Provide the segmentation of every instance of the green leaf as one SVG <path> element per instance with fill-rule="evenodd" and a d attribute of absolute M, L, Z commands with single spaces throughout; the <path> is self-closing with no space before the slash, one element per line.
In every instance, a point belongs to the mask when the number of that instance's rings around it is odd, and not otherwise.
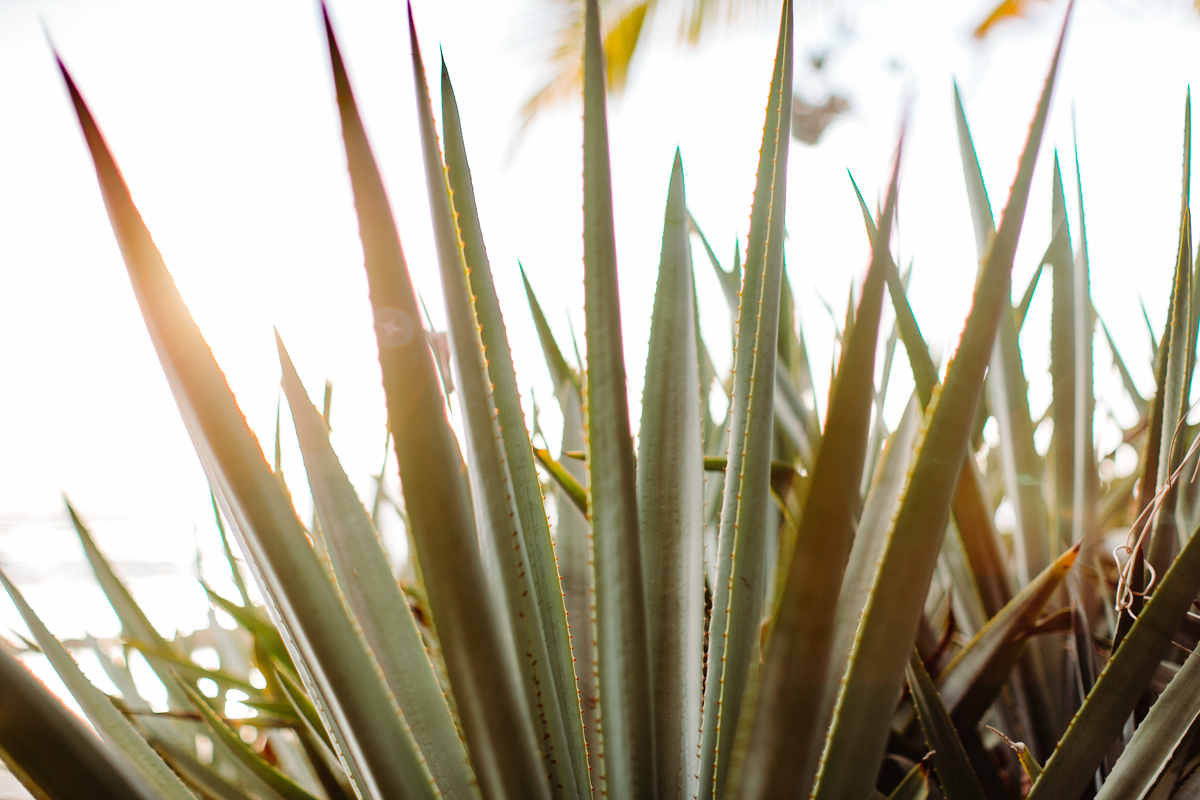
<path fill-rule="evenodd" d="M 97 580 L 122 624 L 122 635 L 127 638 L 139 639 L 167 650 L 170 646 L 151 624 L 122 581 L 118 578 L 107 560 L 98 548 L 90 531 L 80 517 L 68 498 L 64 498 L 64 502 L 74 528 L 80 540 L 86 558 Z"/>
<path fill-rule="evenodd" d="M 987 380 L 987 403 L 998 425 L 1001 443 L 1000 454 L 1006 492 L 1016 516 L 1016 533 L 1014 540 L 1018 584 L 1024 586 L 1050 563 L 1049 544 L 1046 522 L 1047 514 L 1041 491 L 1041 463 L 1033 439 L 1034 428 L 1028 402 L 1028 386 L 1024 372 L 1015 319 L 1011 313 L 1002 313 Z M 988 243 L 994 235 L 993 219 L 977 156 L 957 86 L 955 90 L 957 128 L 965 178 L 976 231 L 977 255 L 982 261 Z"/>
<path fill-rule="evenodd" d="M 1148 336 L 1150 340 L 1151 350 L 1151 359 L 1152 363 L 1156 363 L 1158 358 L 1159 343 L 1159 339 L 1155 334 L 1153 325 L 1150 321 L 1144 300 L 1139 293 L 1139 302 L 1141 309 L 1143 319 L 1146 325 Z"/>
<path fill-rule="evenodd" d="M 988 728 L 1016 753 L 1020 764 L 1031 784 L 1037 781 L 1041 774 L 1041 767 L 1028 748 L 1024 743 L 1013 740 L 997 729 L 987 724 Z"/>
<path fill-rule="evenodd" d="M 1104 320 L 1097 314 L 1097 318 L 1109 346 L 1113 361 L 1121 377 L 1124 388 L 1139 415 L 1144 417 L 1148 414 L 1149 408 L 1147 401 L 1142 397 L 1126 365 Z"/>
<path fill-rule="evenodd" d="M 215 593 L 207 584 L 201 583 L 210 601 L 228 614 L 274 656 L 291 665 L 292 661 L 279 633 L 269 619 L 265 618 L 265 614 L 254 606 L 246 607 L 240 606 Z"/>
<path fill-rule="evenodd" d="M 891 521 L 899 507 L 919 438 L 923 416 L 918 402 L 914 397 L 909 403 L 895 431 L 887 442 L 859 522 L 837 601 L 834 641 L 829 663 L 836 665 L 848 662 L 862 612 L 869 598 L 879 560 L 885 548 Z M 842 669 L 835 672 L 839 680 L 827 680 L 821 715 L 828 718 L 836 701 Z"/>
<path fill-rule="evenodd" d="M 967 125 L 961 96 L 956 81 L 953 85 L 957 128 L 966 186 L 976 240 L 976 248 L 981 268 L 984 255 L 988 249 L 995 234 L 995 222 L 978 160 Z"/>
<path fill-rule="evenodd" d="M 164 651 L 152 645 L 134 640 L 124 640 L 125 645 L 142 653 L 151 665 L 164 674 L 169 674 L 173 671 L 193 683 L 202 678 L 208 679 L 225 689 L 236 689 L 251 695 L 259 691 L 249 683 L 221 670 L 209 670 L 184 657 L 170 651 Z"/>
<path fill-rule="evenodd" d="M 887 256 L 890 266 L 885 275 L 896 316 L 896 324 L 908 354 L 916 385 L 916 391 L 922 408 L 928 405 L 935 388 L 939 382 L 938 369 L 931 357 L 907 298 L 905 289 L 899 272 L 888 252 Z M 869 240 L 873 243 L 877 235 L 877 229 L 868 206 L 852 175 L 848 174 L 863 216 Z"/>
<path fill-rule="evenodd" d="M 1168 331 L 1160 345 L 1167 350 L 1167 362 L 1163 394 L 1164 400 L 1156 491 L 1156 495 L 1162 494 L 1162 508 L 1175 509 L 1177 493 L 1176 487 L 1168 484 L 1168 478 L 1182 463 L 1186 441 L 1178 433 L 1189 406 L 1188 390 L 1185 384 L 1188 361 L 1186 346 L 1190 316 L 1189 306 L 1192 263 L 1189 196 L 1190 180 L 1190 97 L 1184 120 L 1184 166 L 1179 239 Z M 1175 513 L 1159 513 L 1156 518 L 1147 555 L 1149 563 L 1158 574 L 1162 574 L 1181 545 Z"/>
<path fill-rule="evenodd" d="M 946 800 L 984 800 L 983 790 L 974 772 L 962 743 L 938 692 L 921 661 L 915 649 L 910 654 L 907 669 L 907 680 L 927 742 L 933 754 L 933 763 Z"/>
<path fill-rule="evenodd" d="M 1027 800 L 1046 800 L 1077 795 L 1090 780 L 1144 692 L 1160 661 L 1172 646 L 1172 638 L 1200 589 L 1200 537 L 1193 534 L 1159 583 L 1138 617 L 1108 662 L 1053 754 L 1044 766 L 1042 776 L 1034 786 Z"/>
<path fill-rule="evenodd" d="M 929 768 L 926 760 L 919 762 L 907 773 L 905 777 L 888 796 L 886 800 L 926 800 L 929 796 L 928 776 Z"/>
<path fill-rule="evenodd" d="M 178 292 L 134 204 L 118 168 L 78 90 L 64 68 L 63 73 L 96 168 L 102 194 L 146 325 L 185 423 L 222 510 L 256 568 L 261 590 L 272 602 L 294 648 L 293 656 L 315 693 L 319 689 L 332 714 L 326 723 L 336 730 L 342 755 L 355 764 L 369 784 L 359 788 L 367 795 L 411 793 L 415 796 L 432 796 L 432 784 L 394 702 L 377 676 L 377 669 L 268 464 L 216 362 Z"/>
<path fill-rule="evenodd" d="M 1097 796 L 1097 800 L 1117 800 L 1142 797 L 1149 791 L 1200 713 L 1200 655 L 1188 655 L 1184 664 L 1154 704 L 1123 751 Z"/>
<path fill-rule="evenodd" d="M 994 513 L 985 496 L 982 477 L 972 458 L 966 457 L 953 500 L 953 510 L 958 531 L 978 587 L 984 610 L 988 615 L 996 613 L 1012 596 L 1005 561 L 999 549 L 999 536 L 994 527 Z M 886 276 L 896 315 L 898 331 L 907 351 L 922 410 L 927 407 L 939 383 L 938 370 L 932 359 L 909 303 L 897 269 L 892 263 Z M 876 228 L 861 193 L 851 177 L 869 236 L 874 237 Z"/>
<path fill-rule="evenodd" d="M 139 783 L 151 788 L 156 794 L 169 800 L 195 800 L 193 796 L 129 721 L 113 704 L 111 700 L 85 676 L 72 656 L 57 638 L 51 634 L 4 572 L 0 569 L 0 582 L 12 600 L 42 651 L 80 706 L 96 730 Z"/>
<path fill-rule="evenodd" d="M 740 282 L 737 270 L 727 271 L 721 266 L 718 259 L 708 241 L 696 222 L 690 211 L 688 211 L 688 218 L 689 230 L 695 233 L 699 236 L 709 261 L 717 277 L 723 293 L 732 314 L 736 316 L 739 306 Z"/>
<path fill-rule="evenodd" d="M 593 793 L 603 793 L 603 769 L 599 722 L 598 682 L 594 646 L 594 576 L 592 572 L 592 545 L 586 509 L 587 501 L 586 492 L 587 470 L 582 460 L 569 459 L 560 467 L 546 451 L 535 450 L 535 456 L 554 476 L 558 486 L 556 493 L 558 516 L 556 531 L 556 555 L 574 657 Z M 563 452 L 578 451 L 582 457 L 585 442 L 584 437 L 582 399 L 579 376 L 563 358 L 531 286 L 522 269 L 524 288 L 563 417 L 561 448 Z"/>
<path fill-rule="evenodd" d="M 524 555 L 510 569 L 510 613 L 515 624 L 527 619 L 539 623 L 529 628 L 530 656 L 526 657 L 551 737 L 546 741 L 551 755 L 552 786 L 557 773 L 564 771 L 566 792 L 584 798 L 592 792 L 587 777 L 587 756 L 562 589 L 555 563 L 555 554 L 522 407 L 510 347 L 483 239 L 455 96 L 444 62 L 442 69 L 443 130 L 445 134 L 447 175 L 471 291 L 457 298 L 459 304 L 473 305 L 502 446 L 501 453 L 511 481 L 509 490 L 516 509 Z M 501 546 L 517 557 L 518 553 L 506 542 Z M 429 142 L 432 151 L 436 151 L 436 142 Z M 447 303 L 454 299 L 447 292 Z"/>
<path fill-rule="evenodd" d="M 330 800 L 353 800 L 356 796 L 350 781 L 334 751 L 324 744 L 319 735 L 307 726 L 295 731 L 301 747 L 314 775 Z"/>
<path fill-rule="evenodd" d="M 559 348 L 531 285 L 522 267 L 520 271 L 528 303 L 529 303 L 535 326 L 551 378 L 557 390 L 569 382 L 578 394 L 579 388 L 579 381 L 577 373 L 566 361 Z"/>
<path fill-rule="evenodd" d="M 737 320 L 737 339 L 734 357 L 734 382 L 729 415 L 729 449 L 716 558 L 717 572 L 709 631 L 710 644 L 703 710 L 700 784 L 700 798 L 720 797 L 728 767 L 755 642 L 759 637 L 766 574 L 764 565 L 768 512 L 780 287 L 782 281 L 786 184 L 792 86 L 793 40 L 793 8 L 790 0 L 784 0 L 751 215 L 744 281 Z"/>
<path fill-rule="evenodd" d="M 1001 311 L 1000 325 L 987 378 L 988 405 L 999 428 L 1001 461 L 1007 497 L 1014 507 L 1017 523 L 1014 539 L 1017 583 L 1023 587 L 1050 563 L 1046 508 L 1042 493 L 1042 471 L 1041 460 L 1034 443 L 1034 426 L 1028 403 L 1028 386 L 1024 373 L 1015 320 L 1009 308 Z"/>
<path fill-rule="evenodd" d="M 290 778 L 279 771 L 240 738 L 239 734 L 215 713 L 201 694 L 186 683 L 179 681 L 178 685 L 188 695 L 191 702 L 217 740 L 229 754 L 249 770 L 250 774 L 284 800 L 317 800 L 314 796 Z"/>
<path fill-rule="evenodd" d="M 1184 385 L 1186 394 L 1190 397 L 1197 354 L 1197 337 L 1200 332 L 1200 271 L 1193 265 L 1187 345 L 1188 358 Z M 1189 85 L 1185 105 L 1185 134 L 1188 138 L 1188 145 L 1185 153 L 1184 170 L 1184 201 L 1190 204 L 1190 164 L 1191 160 L 1190 145 L 1191 112 L 1190 103 L 1190 87 Z M 1076 144 L 1076 161 L 1078 165 L 1078 148 Z"/>
<path fill-rule="evenodd" d="M 772 459 L 770 463 L 770 473 L 772 485 L 781 482 L 791 481 L 797 474 L 797 468 L 794 463 Z M 723 472 L 727 469 L 728 458 L 724 456 L 711 456 L 705 455 L 702 460 L 704 471 L 719 471 Z"/>
<path fill-rule="evenodd" d="M 584 57 L 583 207 L 587 361 L 584 404 L 595 579 L 595 637 L 598 664 L 606 790 L 613 797 L 652 797 L 654 792 L 654 743 L 649 646 L 639 532 L 634 453 L 631 437 L 619 306 L 603 62 L 598 0 L 587 0 Z"/>
<path fill-rule="evenodd" d="M 1049 251 L 1052 270 L 1053 294 L 1051 325 L 1051 374 L 1053 383 L 1052 416 L 1054 425 L 1053 450 L 1056 533 L 1053 538 L 1054 550 L 1062 551 L 1074 541 L 1074 506 L 1076 412 L 1075 389 L 1077 378 L 1075 374 L 1076 364 L 1075 285 L 1074 258 L 1057 153 L 1054 160 L 1053 207 L 1053 225 L 1057 230 Z"/>
<path fill-rule="evenodd" d="M 334 744 L 321 721 L 319 713 L 311 700 L 306 694 L 299 679 L 292 669 L 276 659 L 272 659 L 270 666 L 279 682 L 279 686 L 289 705 L 299 720 L 303 724 L 320 739 L 325 746 L 333 750 Z"/>
<path fill-rule="evenodd" d="M 287 707 L 286 715 L 294 717 L 299 725 L 296 732 L 314 771 L 329 795 L 329 800 L 355 797 L 351 783 L 336 754 L 334 745 L 321 720 L 320 713 L 306 694 L 299 679 L 292 670 L 277 659 L 271 659 L 267 669 L 271 676 L 268 680 L 277 682 L 278 690 L 287 700 L 281 704 Z M 261 704 L 254 707 L 262 708 Z"/>
<path fill-rule="evenodd" d="M 986 403 L 999 428 L 1001 469 L 1006 493 L 1015 515 L 1016 529 L 1013 539 L 1017 586 L 1024 586 L 1048 567 L 1051 557 L 1046 505 L 1042 492 L 1042 464 L 1033 437 L 1035 427 L 1029 410 L 1028 393 L 1018 335 L 1020 328 L 1009 305 L 1002 310 L 986 382 Z M 1060 727 L 1053 722 L 1047 688 L 1047 671 L 1058 678 L 1063 668 L 1061 649 L 1048 644 L 1029 649 L 1021 662 L 1021 698 L 1037 750 L 1044 754 L 1052 751 Z M 972 208 L 979 258 L 984 260 L 987 244 L 994 236 L 993 217 L 963 105 L 955 87 L 957 129 L 965 179 Z M 1002 588 L 981 580 L 989 613 L 997 614 L 996 599 L 1006 603 L 1013 595 L 1006 579 Z M 959 493 L 973 488 L 961 479 Z M 995 542 L 990 513 L 986 525 Z M 985 541 L 981 533 L 976 533 L 968 541 Z M 1041 262 L 1047 262 L 1054 240 Z M 1032 299 L 1032 287 L 1026 294 Z M 973 474 L 979 472 L 970 464 Z"/>
<path fill-rule="evenodd" d="M 1044 258 L 1038 265 L 1025 290 L 1020 301 L 1014 310 L 1014 316 L 1018 333 L 1021 331 L 1034 295 L 1036 289 L 1040 283 L 1040 279 L 1044 271 L 1046 261 Z"/>
<path fill-rule="evenodd" d="M 1095 335 L 1095 316 L 1090 291 L 1090 270 L 1082 179 L 1077 142 L 1073 145 L 1078 192 L 1079 244 L 1073 258 L 1074 346 L 1074 415 L 1072 503 L 1072 542 L 1095 541 L 1099 534 L 1095 522 L 1099 485 L 1093 429 L 1095 413 L 1093 344 Z M 1067 583 L 1070 600 L 1077 610 L 1074 634 L 1074 660 L 1080 672 L 1081 693 L 1086 694 L 1091 688 L 1100 667 L 1092 644 L 1088 616 L 1093 598 L 1100 593 L 1093 583 L 1085 583 L 1077 573 L 1069 577 Z M 1189 394 L 1185 382 L 1184 395 Z"/>
<path fill-rule="evenodd" d="M 159 796 L 154 789 L 137 781 L 117 759 L 114 753 L 71 711 L 14 656 L 0 646 L 0 758 L 19 781 L 39 800 L 77 800 L 84 797 L 94 800 L 154 800 Z"/>
<path fill-rule="evenodd" d="M 185 750 L 164 740 L 156 739 L 151 743 L 164 761 L 203 797 L 207 800 L 254 800 L 249 795 L 235 785 L 226 780 L 214 769 L 198 761 Z"/>
<path fill-rule="evenodd" d="M 222 520 L 215 494 L 210 492 L 210 496 L 213 508 L 214 519 L 222 540 L 223 549 L 230 571 L 231 577 L 242 599 L 243 606 L 250 607 L 251 602 L 245 581 L 242 575 L 238 560 L 234 555 L 227 532 Z"/>
<path fill-rule="evenodd" d="M 410 609 L 372 523 L 331 446 L 323 418 L 310 401 L 278 334 L 276 338 L 283 375 L 283 382 L 316 509 L 339 587 L 401 710 L 442 794 L 467 797 L 476 791 L 470 765 Z"/>
<path fill-rule="evenodd" d="M 533 451 L 538 461 L 556 482 L 565 495 L 573 504 L 578 511 L 586 517 L 588 513 L 588 499 L 586 489 L 581 485 L 576 477 L 561 463 L 553 459 L 549 452 L 543 449 L 535 448 Z"/>
<path fill-rule="evenodd" d="M 897 148 L 879 229 L 872 241 L 872 257 L 852 329 L 848 333 L 831 391 L 824 433 L 796 538 L 797 557 L 793 557 L 764 658 L 762 686 L 741 789 L 748 798 L 778 794 L 784 786 L 797 787 L 802 796 L 812 785 L 832 706 L 826 703 L 827 687 L 844 661 L 831 655 L 835 639 L 837 604 L 827 601 L 839 593 L 855 537 L 856 520 L 862 504 L 861 483 L 875 390 L 874 379 L 886 270 L 892 259 L 889 253 L 904 135 Z M 803 661 L 807 667 L 799 674 L 794 666 Z"/>
<path fill-rule="evenodd" d="M 942 698 L 960 729 L 971 729 L 996 698 L 1021 655 L 1026 640 L 1025 635 L 1036 625 L 1043 610 L 1058 589 L 1077 557 L 1079 550 L 1078 544 L 1054 561 L 1019 593 L 979 631 L 938 676 L 937 684 Z"/>
<path fill-rule="evenodd" d="M 1156 389 L 1150 409 L 1144 450 L 1141 460 L 1142 467 L 1137 485 L 1138 497 L 1137 516 L 1147 513 L 1147 509 L 1157 493 L 1156 489 L 1159 473 L 1169 467 L 1160 463 L 1162 454 L 1160 450 L 1166 404 L 1165 400 L 1169 355 L 1169 346 L 1171 322 L 1169 316 L 1163 335 L 1163 347 L 1154 347 Z M 1128 613 L 1119 615 L 1113 638 L 1113 651 L 1117 649 L 1131 626 L 1133 620 L 1142 610 L 1146 585 L 1144 531 L 1149 522 L 1143 522 L 1143 531 L 1128 558 L 1133 562 L 1126 564 L 1130 592 Z M 1145 315 L 1144 303 L 1142 309 Z"/>
<path fill-rule="evenodd" d="M 866 459 L 860 481 L 860 495 L 865 498 L 869 491 L 883 442 L 888 433 L 884 415 L 890 385 L 896 347 L 899 341 L 899 328 L 894 320 L 884 346 L 884 357 L 878 389 L 875 394 L 871 425 L 866 452 Z M 909 270 L 900 280 L 906 290 L 911 273 L 911 265 Z M 813 469 L 810 463 L 807 470 Z"/>
<path fill-rule="evenodd" d="M 518 676 L 502 636 L 501 611 L 491 599 L 479 547 L 469 487 L 459 447 L 448 421 L 434 358 L 424 339 L 417 302 L 383 184 L 366 136 L 331 27 L 325 24 L 352 187 L 356 203 L 392 437 L 417 557 L 468 749 L 483 795 L 537 797 L 548 794 L 538 752 L 527 718 Z"/>
<path fill-rule="evenodd" d="M 145 642 L 164 652 L 173 652 L 177 649 L 158 633 L 99 549 L 90 531 L 69 500 L 64 495 L 64 502 L 74 528 L 79 538 L 86 558 L 101 588 L 121 623 L 123 638 Z M 175 708 L 187 707 L 187 698 L 176 690 L 169 670 L 160 671 L 155 665 L 151 664 L 160 680 L 167 688 L 168 698 Z"/>
<path fill-rule="evenodd" d="M 817 800 L 857 800 L 870 796 L 875 771 L 861 768 L 864 763 L 876 764 L 883 754 L 892 714 L 901 691 L 905 667 L 949 515 L 950 505 L 967 453 L 970 434 L 1001 312 L 1011 313 L 1009 302 L 1012 265 L 1062 48 L 1061 34 L 1000 228 L 990 245 L 958 351 L 950 364 L 944 386 L 927 411 L 928 424 L 901 506 L 897 513 L 857 635 L 847 675 L 842 684 L 814 795 Z"/>
<path fill-rule="evenodd" d="M 700 729 L 703 677 L 704 592 L 703 575 L 704 486 L 700 388 L 692 266 L 689 249 L 684 179 L 681 157 L 677 149 L 671 176 L 665 215 L 662 250 L 651 325 L 639 432 L 638 483 L 639 517 L 653 683 L 655 766 L 659 798 L 695 796 L 699 763 Z"/>

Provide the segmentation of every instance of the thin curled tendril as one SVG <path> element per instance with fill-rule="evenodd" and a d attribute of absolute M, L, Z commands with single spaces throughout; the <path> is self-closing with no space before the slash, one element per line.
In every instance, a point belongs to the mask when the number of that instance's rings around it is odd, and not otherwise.
<path fill-rule="evenodd" d="M 1127 613 L 1134 617 L 1131 607 L 1135 597 L 1146 597 L 1152 592 L 1158 577 L 1150 562 L 1143 560 L 1144 565 L 1150 572 L 1149 579 L 1143 591 L 1135 591 L 1132 587 L 1133 571 L 1136 561 L 1132 556 L 1136 550 L 1143 550 L 1146 538 L 1163 507 L 1166 496 L 1177 483 L 1187 463 L 1200 447 L 1200 436 L 1197 436 L 1181 460 L 1180 464 L 1156 492 L 1151 503 L 1146 506 L 1132 524 L 1125 543 L 1117 546 L 1113 551 L 1114 560 L 1120 565 L 1121 560 L 1118 554 L 1124 552 L 1128 556 L 1124 565 L 1119 569 L 1115 603 L 1115 611 Z M 1168 454 L 1174 451 L 1176 441 L 1185 425 L 1187 416 L 1200 402 L 1196 402 L 1181 417 L 1172 438 Z M 1200 461 L 1198 461 L 1189 482 L 1195 481 L 1200 469 Z"/>

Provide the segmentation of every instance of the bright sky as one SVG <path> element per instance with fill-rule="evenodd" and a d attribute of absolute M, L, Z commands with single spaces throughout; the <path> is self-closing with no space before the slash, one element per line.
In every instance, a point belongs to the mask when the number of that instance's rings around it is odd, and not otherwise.
<path fill-rule="evenodd" d="M 206 485 L 141 322 L 80 135 L 41 27 L 47 28 L 104 130 L 165 259 L 267 453 L 273 446 L 279 375 L 271 329 L 277 326 L 314 398 L 333 380 L 333 444 L 368 503 L 383 453 L 384 410 L 361 256 L 317 6 L 283 1 L 7 0 L 0 9 L 0 367 L 7 388 L 0 401 L 0 558 L 55 632 L 114 635 L 116 620 L 91 584 L 62 509 L 60 492 L 68 492 L 163 629 L 203 625 L 204 597 L 188 575 L 198 542 L 217 587 L 226 589 Z M 1064 0 L 1037 3 L 1029 20 L 1007 23 L 982 45 L 969 36 L 989 5 L 982 0 L 844 0 L 802 4 L 797 19 L 796 88 L 814 98 L 830 88 L 848 96 L 853 108 L 814 149 L 793 142 L 789 171 L 788 262 L 819 382 L 828 376 L 832 326 L 821 297 L 841 316 L 849 288 L 868 263 L 867 242 L 846 170 L 872 200 L 885 180 L 905 96 L 915 99 L 901 188 L 899 257 L 915 263 L 910 294 L 927 337 L 946 354 L 956 341 L 976 274 L 974 244 L 954 126 L 951 79 L 958 78 L 997 217 L 1006 197 L 1065 8 Z M 1071 112 L 1077 119 L 1095 302 L 1146 394 L 1153 390 L 1139 293 L 1157 330 L 1164 320 L 1177 237 L 1182 109 L 1188 85 L 1200 81 L 1200 19 L 1185 0 L 1078 0 L 1014 276 L 1022 289 L 1050 238 L 1050 147 L 1063 154 L 1072 236 L 1078 241 Z M 413 0 L 428 68 L 442 46 L 458 96 L 487 241 L 523 391 L 537 395 L 545 430 L 557 433 L 559 421 L 516 269 L 523 262 L 568 353 L 570 319 L 582 335 L 580 104 L 567 104 L 543 115 L 509 158 L 518 108 L 544 75 L 533 11 L 542 0 Z M 691 49 L 676 46 L 670 19 L 649 31 L 655 45 L 634 66 L 628 91 L 609 105 L 617 237 L 630 392 L 636 418 L 671 157 L 681 147 L 690 207 L 727 267 L 737 236 L 744 245 L 777 22 L 775 3 Z M 404 5 L 398 0 L 333 0 L 330 7 L 415 279 L 436 323 L 443 319 L 417 137 Z M 1023 338 L 1036 415 L 1048 401 L 1048 291 L 1040 291 Z M 704 332 L 719 364 L 728 365 L 728 315 L 711 270 L 697 258 Z M 303 520 L 310 514 L 301 463 L 284 409 L 284 466 Z M 1117 398 L 1107 348 L 1098 343 L 1095 368 L 1101 392 Z M 911 383 L 901 356 L 892 393 L 898 413 Z M 812 71 L 807 54 L 829 49 L 825 72 Z M 0 621 L 22 630 L 6 600 L 0 600 Z"/>

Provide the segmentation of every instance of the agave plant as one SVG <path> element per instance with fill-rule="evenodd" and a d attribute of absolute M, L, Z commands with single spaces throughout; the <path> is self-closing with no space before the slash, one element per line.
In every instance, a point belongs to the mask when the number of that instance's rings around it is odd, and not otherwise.
<path fill-rule="evenodd" d="M 1044 256 L 1053 293 L 1051 447 L 1039 453 L 1018 338 L 1043 265 L 1014 307 L 1010 278 L 1064 41 L 1060 36 L 1006 205 L 996 228 L 961 102 L 955 109 L 979 254 L 976 295 L 958 347 L 943 372 L 929 354 L 889 246 L 898 195 L 900 148 L 877 216 L 859 196 L 872 254 L 857 300 L 848 308 L 825 414 L 819 414 L 783 250 L 792 66 L 792 3 L 784 3 L 747 243 L 725 270 L 688 212 L 681 155 L 671 170 L 637 449 L 631 434 L 618 300 L 599 11 L 588 0 L 583 68 L 586 361 L 576 370 L 558 347 L 528 281 L 524 284 L 563 415 L 562 451 L 556 459 L 529 434 L 484 241 L 449 71 L 441 66 L 442 126 L 439 139 L 415 29 L 409 20 L 422 149 L 448 324 L 445 351 L 424 327 L 391 212 L 328 18 L 326 29 L 413 562 L 400 582 L 328 439 L 327 419 L 311 403 L 281 341 L 282 377 L 317 514 L 309 527 L 299 521 L 278 466 L 270 467 L 166 268 L 75 80 L 62 68 L 144 319 L 215 497 L 266 605 L 255 606 L 228 537 L 225 549 L 241 598 L 208 597 L 240 627 L 204 632 L 221 665 L 205 669 L 192 656 L 200 637 L 165 639 L 150 625 L 73 508 L 68 509 L 91 566 L 121 621 L 124 656 L 88 640 L 121 697 L 102 693 L 0 572 L 31 633 L 22 649 L 44 653 L 92 724 L 87 728 L 20 664 L 12 647 L 0 648 L 0 756 L 37 797 L 51 798 L 219 798 L 595 797 L 1036 798 L 1200 797 L 1200 659 L 1190 657 L 1200 633 L 1190 609 L 1200 589 L 1197 429 L 1186 424 L 1200 319 L 1200 292 L 1189 237 L 1190 104 L 1185 123 L 1180 239 L 1168 326 L 1157 341 L 1155 399 L 1143 400 L 1114 346 L 1113 357 L 1141 420 L 1123 434 L 1143 454 L 1134 473 L 1102 483 L 1093 440 L 1092 309 L 1082 200 L 1073 241 L 1057 155 L 1053 175 L 1053 236 Z M 691 242 L 715 268 L 735 317 L 735 355 L 723 420 L 707 401 L 717 376 L 699 332 Z M 905 346 L 917 389 L 893 431 L 882 415 L 897 343 Z M 169 711 L 156 711 L 139 694 L 127 665 L 136 649 L 166 686 Z M 1014 509 L 1015 531 L 997 532 L 994 509 L 1002 499 Z M 896 312 L 890 334 L 881 326 L 887 297 Z M 448 420 L 452 401 L 462 422 L 461 443 Z"/>

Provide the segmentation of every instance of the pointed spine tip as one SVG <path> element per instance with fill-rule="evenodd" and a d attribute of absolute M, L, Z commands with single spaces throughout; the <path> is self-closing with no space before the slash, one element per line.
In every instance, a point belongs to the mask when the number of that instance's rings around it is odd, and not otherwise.
<path fill-rule="evenodd" d="M 322 0 L 320 7 L 323 23 L 328 37 L 331 41 L 333 38 L 333 33 L 331 20 L 327 4 Z"/>

